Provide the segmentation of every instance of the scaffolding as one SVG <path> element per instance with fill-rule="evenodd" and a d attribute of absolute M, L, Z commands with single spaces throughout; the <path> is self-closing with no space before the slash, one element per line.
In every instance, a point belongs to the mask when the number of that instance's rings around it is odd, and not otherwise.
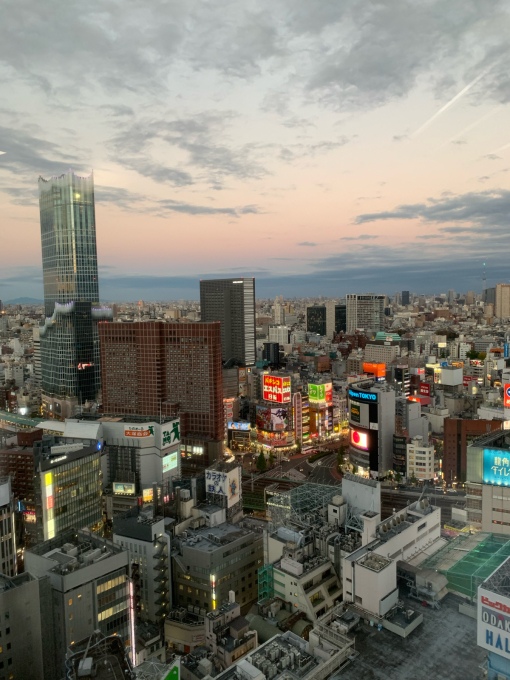
<path fill-rule="evenodd" d="M 259 568 L 258 573 L 258 603 L 266 599 L 270 599 L 274 597 L 274 579 L 273 564 L 271 563 Z"/>
<path fill-rule="evenodd" d="M 341 495 L 341 487 L 321 484 L 307 483 L 267 499 L 267 510 L 273 530 L 280 526 L 285 526 L 289 521 L 298 526 L 305 527 L 314 525 L 318 517 L 336 495 Z"/>
<path fill-rule="evenodd" d="M 491 533 L 486 535 L 479 543 L 448 569 L 436 569 L 441 573 L 445 575 L 448 581 L 448 588 L 467 596 L 473 600 L 476 596 L 478 586 L 486 580 L 510 555 L 510 541 L 507 536 Z M 436 554 L 427 559 L 419 568 L 434 568 L 447 557 L 448 551 L 443 549 L 437 552 L 443 555 Z M 462 549 L 462 541 L 470 537 L 459 537 L 450 543 L 448 547 L 450 551 L 454 549 Z"/>

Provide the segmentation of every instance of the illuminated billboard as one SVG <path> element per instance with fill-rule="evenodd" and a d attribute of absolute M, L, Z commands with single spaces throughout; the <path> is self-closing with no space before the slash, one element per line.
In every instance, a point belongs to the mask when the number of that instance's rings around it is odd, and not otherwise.
<path fill-rule="evenodd" d="M 368 450 L 369 446 L 368 437 L 367 433 L 362 432 L 357 430 L 351 429 L 351 443 L 356 447 L 361 449 Z"/>
<path fill-rule="evenodd" d="M 363 362 L 363 372 L 365 373 L 374 375 L 377 378 L 385 378 L 386 374 L 386 365 L 383 363 L 379 363 Z"/>
<path fill-rule="evenodd" d="M 362 391 L 356 389 L 350 388 L 348 393 L 350 398 L 358 400 L 365 402 L 377 402 L 377 393 L 374 393 Z"/>
<path fill-rule="evenodd" d="M 163 473 L 169 472 L 171 470 L 176 468 L 178 464 L 178 452 L 177 451 L 170 453 L 163 457 L 162 462 Z"/>
<path fill-rule="evenodd" d="M 263 379 L 263 400 L 281 403 L 287 403 L 291 401 L 291 380 L 289 376 L 283 377 L 275 376 L 268 374 L 264 374 Z"/>
<path fill-rule="evenodd" d="M 250 429 L 250 423 L 246 422 L 240 422 L 228 421 L 228 429 L 232 430 L 236 430 L 249 431 Z"/>
<path fill-rule="evenodd" d="M 143 501 L 144 503 L 153 501 L 153 489 L 151 488 L 145 488 L 147 489 L 143 489 Z"/>
<path fill-rule="evenodd" d="M 358 404 L 354 402 L 352 402 L 350 408 L 350 420 L 353 422 L 360 423 L 361 417 L 360 404 Z"/>
<path fill-rule="evenodd" d="M 506 451 L 499 449 L 483 449 L 483 483 L 500 486 L 510 486 L 510 451 Z"/>
<path fill-rule="evenodd" d="M 257 406 L 256 413 L 256 425 L 258 430 L 263 430 L 271 432 L 278 432 L 287 430 L 288 424 L 288 410 L 285 408 L 274 408 L 261 406 Z"/>
<path fill-rule="evenodd" d="M 504 384 L 504 406 L 506 407 L 510 407 L 510 384 Z"/>
<path fill-rule="evenodd" d="M 117 495 L 135 495 L 135 483 L 123 483 L 113 482 L 113 493 Z"/>
<path fill-rule="evenodd" d="M 285 432 L 270 432 L 261 430 L 257 430 L 257 441 L 262 444 L 275 447 L 282 446 L 286 446 L 292 443 L 292 441 L 289 442 L 289 433 Z"/>
<path fill-rule="evenodd" d="M 426 396 L 430 396 L 430 392 L 431 392 L 429 383 L 420 382 L 420 394 Z"/>
<path fill-rule="evenodd" d="M 332 404 L 332 383 L 326 383 L 322 384 L 308 384 L 308 395 L 310 404 L 314 405 L 319 404 Z"/>

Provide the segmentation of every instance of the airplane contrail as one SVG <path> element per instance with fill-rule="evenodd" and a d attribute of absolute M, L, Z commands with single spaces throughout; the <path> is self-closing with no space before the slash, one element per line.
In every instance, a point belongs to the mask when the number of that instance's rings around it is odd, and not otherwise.
<path fill-rule="evenodd" d="M 427 121 L 409 137 L 414 138 L 417 136 L 433 122 L 437 118 L 445 111 L 453 105 L 457 101 L 461 98 L 476 84 L 490 71 L 494 64 L 486 69 L 480 74 L 456 95 Z"/>
<path fill-rule="evenodd" d="M 482 122 L 493 115 L 503 107 L 501 106 L 497 106 L 469 125 L 442 144 L 439 149 L 443 148 L 474 128 Z"/>
<path fill-rule="evenodd" d="M 491 155 L 496 154 L 510 147 L 510 143 L 508 143 L 491 152 L 487 155 Z"/>

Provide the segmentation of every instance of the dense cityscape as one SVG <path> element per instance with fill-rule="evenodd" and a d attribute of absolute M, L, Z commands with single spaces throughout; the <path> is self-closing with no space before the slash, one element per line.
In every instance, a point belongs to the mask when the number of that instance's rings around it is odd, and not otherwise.
<path fill-rule="evenodd" d="M 0 1 L 0 680 L 510 680 L 510 278 L 509 274 L 510 168 L 510 0 L 385 0 L 151 0 Z"/>
<path fill-rule="evenodd" d="M 479 291 L 351 293 L 341 297 L 259 299 L 254 277 L 219 278 L 198 281 L 200 300 L 100 302 L 93 175 L 85 178 L 70 172 L 39 181 L 44 303 L 16 301 L 0 303 L 0 500 L 1 504 L 0 677 L 45 679 L 89 677 L 243 680 L 424 677 L 414 666 L 423 664 L 428 677 L 466 678 L 475 666 L 506 676 L 510 656 L 507 626 L 510 541 L 510 439 L 506 432 L 510 418 L 510 283 L 487 286 L 484 272 Z M 461 652 L 430 659 L 431 645 Z"/>

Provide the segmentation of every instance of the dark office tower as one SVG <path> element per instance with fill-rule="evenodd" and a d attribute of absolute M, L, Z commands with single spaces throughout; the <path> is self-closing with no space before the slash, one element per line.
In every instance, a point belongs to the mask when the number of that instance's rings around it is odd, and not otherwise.
<path fill-rule="evenodd" d="M 264 342 L 263 349 L 263 360 L 269 362 L 273 366 L 279 366 L 279 342 Z"/>
<path fill-rule="evenodd" d="M 326 336 L 327 322 L 327 310 L 325 306 L 308 306 L 306 309 L 306 332 L 315 333 L 322 336 Z"/>
<path fill-rule="evenodd" d="M 255 336 L 255 278 L 226 279 L 204 280 L 200 281 L 201 321 L 206 322 L 221 322 L 222 357 L 224 362 L 233 360 L 247 366 L 253 365 L 256 359 Z"/>
<path fill-rule="evenodd" d="M 346 305 L 335 305 L 335 333 L 337 334 L 341 332 L 346 332 Z"/>
<path fill-rule="evenodd" d="M 220 324 L 199 322 L 171 323 L 150 321 L 146 322 L 99 324 L 99 335 L 101 354 L 102 408 L 104 414 L 112 416 L 130 415 L 135 416 L 181 416 L 181 433 L 182 463 L 204 467 L 221 456 L 225 425 L 224 418 Z"/>
<path fill-rule="evenodd" d="M 406 306 L 410 304 L 410 292 L 408 291 L 402 291 L 402 306 Z"/>
<path fill-rule="evenodd" d="M 43 398 L 43 412 L 46 417 L 63 418 L 70 416 L 80 403 L 94 399 L 100 386 L 99 348 L 97 326 L 99 321 L 112 318 L 110 310 L 99 308 L 99 301 L 93 176 L 82 178 L 71 172 L 46 180 L 39 176 L 39 194 L 45 310 L 45 322 L 40 327 L 41 371 Z"/>

